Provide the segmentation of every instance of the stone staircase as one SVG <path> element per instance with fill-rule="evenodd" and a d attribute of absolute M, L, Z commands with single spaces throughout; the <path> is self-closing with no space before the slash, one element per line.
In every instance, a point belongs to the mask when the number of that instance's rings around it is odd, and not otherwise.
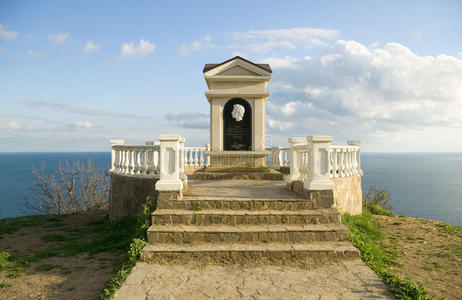
<path fill-rule="evenodd" d="M 155 261 L 162 259 L 198 260 L 233 261 L 264 258 L 273 259 L 335 258 L 350 259 L 359 257 L 359 251 L 348 241 L 349 231 L 340 221 L 340 214 L 332 208 L 317 209 L 315 203 L 285 189 L 285 183 L 281 181 L 208 181 L 190 180 L 188 189 L 181 200 L 172 200 L 165 202 L 152 215 L 152 224 L 147 233 L 149 245 L 144 248 L 143 253 L 146 261 Z"/>

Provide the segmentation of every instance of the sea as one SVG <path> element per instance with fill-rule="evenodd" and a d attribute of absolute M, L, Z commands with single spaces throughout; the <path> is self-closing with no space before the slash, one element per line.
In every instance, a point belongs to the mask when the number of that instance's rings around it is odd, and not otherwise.
<path fill-rule="evenodd" d="M 370 185 L 373 181 L 378 189 L 385 189 L 390 197 L 391 211 L 397 215 L 402 215 L 439 220 L 450 224 L 462 226 L 462 153 L 361 153 L 361 166 L 364 173 L 362 180 L 363 194 L 369 189 Z M 22 216 L 32 214 L 25 208 L 25 199 L 30 197 L 30 188 L 33 184 L 34 178 L 32 171 L 33 167 L 37 168 L 44 164 L 48 173 L 57 170 L 59 162 L 68 162 L 79 161 L 85 164 L 90 158 L 97 168 L 108 168 L 110 164 L 110 152 L 84 152 L 40 153 L 0 153 L 0 219 Z"/>

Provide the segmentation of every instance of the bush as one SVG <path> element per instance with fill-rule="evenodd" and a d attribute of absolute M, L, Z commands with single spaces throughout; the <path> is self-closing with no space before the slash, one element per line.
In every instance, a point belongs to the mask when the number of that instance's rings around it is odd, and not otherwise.
<path fill-rule="evenodd" d="M 369 189 L 363 196 L 363 206 L 369 210 L 373 214 L 392 216 L 394 215 L 389 211 L 393 208 L 389 202 L 390 200 L 390 194 L 384 189 L 379 189 L 375 186 L 375 182 L 373 180 L 370 185 Z"/>
<path fill-rule="evenodd" d="M 57 171 L 48 174 L 43 162 L 40 168 L 33 168 L 33 174 L 35 178 L 32 187 L 29 188 L 32 199 L 26 199 L 26 207 L 35 213 L 40 214 L 70 214 L 85 211 L 93 211 L 107 209 L 109 199 L 110 185 L 110 181 L 108 173 L 106 169 L 95 168 L 91 160 L 90 159 L 86 165 L 77 161 L 70 164 L 67 160 L 64 164 L 60 162 Z"/>

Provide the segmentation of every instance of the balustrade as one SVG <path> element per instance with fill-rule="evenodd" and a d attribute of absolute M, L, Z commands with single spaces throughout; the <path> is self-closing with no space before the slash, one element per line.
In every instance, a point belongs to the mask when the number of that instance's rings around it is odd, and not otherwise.
<path fill-rule="evenodd" d="M 132 146 L 116 144 L 112 146 L 112 165 L 111 172 L 118 174 L 132 175 L 151 176 L 155 177 L 159 175 L 159 145 L 152 145 Z"/>

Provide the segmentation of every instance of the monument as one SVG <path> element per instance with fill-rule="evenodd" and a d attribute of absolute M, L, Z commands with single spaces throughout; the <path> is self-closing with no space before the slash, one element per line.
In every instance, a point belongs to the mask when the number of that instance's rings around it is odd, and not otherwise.
<path fill-rule="evenodd" d="M 272 74 L 272 70 L 268 64 L 257 64 L 237 56 L 221 63 L 205 65 L 203 71 L 209 90 L 205 94 L 210 105 L 210 150 L 207 154 L 210 160 L 208 171 L 230 167 L 265 168 L 265 158 L 268 154 L 265 150 L 265 103 L 271 93 L 265 91 Z"/>

